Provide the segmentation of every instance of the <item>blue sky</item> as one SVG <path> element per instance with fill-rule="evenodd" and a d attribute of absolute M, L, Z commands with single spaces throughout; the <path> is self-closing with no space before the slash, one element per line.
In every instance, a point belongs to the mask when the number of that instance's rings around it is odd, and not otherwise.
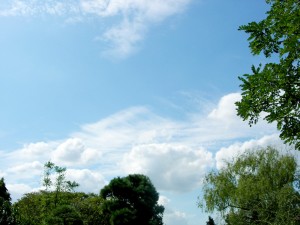
<path fill-rule="evenodd" d="M 0 176 L 4 176 L 9 189 L 16 200 L 22 193 L 38 189 L 43 164 L 49 159 L 62 166 L 67 166 L 71 172 L 67 175 L 81 184 L 81 190 L 96 192 L 112 178 L 133 173 L 143 173 L 149 176 L 161 194 L 161 202 L 166 206 L 165 221 L 167 225 L 189 225 L 204 224 L 209 216 L 196 207 L 197 198 L 201 193 L 201 179 L 208 170 L 222 167 L 222 159 L 231 157 L 238 152 L 250 147 L 278 142 L 276 127 L 262 122 L 252 128 L 236 116 L 234 102 L 240 100 L 238 76 L 250 71 L 250 65 L 265 61 L 260 56 L 253 57 L 248 48 L 247 35 L 237 30 L 239 25 L 264 18 L 268 7 L 263 1 L 169 0 L 71 0 L 65 1 L 51 0 L 5 0 L 0 2 L 0 84 Z"/>

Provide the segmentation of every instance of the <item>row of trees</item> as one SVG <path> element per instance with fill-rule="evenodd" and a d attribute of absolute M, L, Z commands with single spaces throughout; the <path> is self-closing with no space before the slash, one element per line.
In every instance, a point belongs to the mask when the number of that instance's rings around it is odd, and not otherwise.
<path fill-rule="evenodd" d="M 89 193 L 75 192 L 75 188 L 79 186 L 79 183 L 68 181 L 65 176 L 66 168 L 57 166 L 51 162 L 47 162 L 44 167 L 45 168 L 43 182 L 44 190 L 39 191 L 26 194 L 14 204 L 11 204 L 11 199 L 3 178 L 0 181 L 0 225 L 94 225 L 98 224 L 107 225 L 131 225 L 135 224 L 144 225 L 163 225 L 162 219 L 164 207 L 158 204 L 159 195 L 149 178 L 146 176 L 138 174 L 130 175 L 122 178 L 118 177 L 114 179 L 100 191 L 99 195 Z M 52 180 L 53 176 L 56 180 Z"/>
<path fill-rule="evenodd" d="M 107 225 L 162 225 L 164 207 L 158 204 L 159 195 L 148 177 L 137 174 L 114 178 L 110 183 L 101 190 L 99 195 L 73 191 L 79 184 L 65 180 L 65 173 L 66 169 L 49 162 L 45 164 L 44 190 L 25 194 L 17 203 L 11 204 L 11 199 L 2 177 L 0 181 L 0 225 L 94 225 L 98 224 Z M 214 170 L 206 175 L 203 186 L 203 194 L 198 205 L 208 213 L 219 212 L 226 225 L 245 225 L 249 224 L 268 225 L 300 225 L 300 170 L 295 157 L 290 154 L 283 154 L 271 147 L 260 149 L 249 150 L 230 161 L 220 170 Z M 207 225 L 215 225 L 214 221 L 210 216 Z M 56 176 L 55 181 L 50 180 L 51 174 Z"/>

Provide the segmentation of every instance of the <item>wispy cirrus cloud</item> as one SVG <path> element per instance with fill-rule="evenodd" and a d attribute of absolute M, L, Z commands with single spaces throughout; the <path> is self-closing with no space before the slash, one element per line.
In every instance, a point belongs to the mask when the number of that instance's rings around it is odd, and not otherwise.
<path fill-rule="evenodd" d="M 17 16 L 39 16 L 44 15 L 64 17 L 65 21 L 83 21 L 92 17 L 104 20 L 113 18 L 116 22 L 105 30 L 95 39 L 108 43 L 109 47 L 101 53 L 105 56 L 119 58 L 124 58 L 132 54 L 138 50 L 138 45 L 145 37 L 151 26 L 162 22 L 172 16 L 183 12 L 192 0 L 167 0 L 163 1 L 157 0 L 69 0 L 65 1 L 53 0 L 37 1 L 39 0 L 8 0 L 0 4 L 0 16 L 4 17 Z"/>

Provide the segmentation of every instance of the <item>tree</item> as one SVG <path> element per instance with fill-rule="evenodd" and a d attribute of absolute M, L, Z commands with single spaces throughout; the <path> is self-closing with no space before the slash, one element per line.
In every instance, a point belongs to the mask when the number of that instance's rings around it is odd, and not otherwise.
<path fill-rule="evenodd" d="M 89 194 L 81 195 L 77 193 L 76 197 L 72 197 L 72 204 L 80 213 L 81 217 L 86 225 L 91 225 L 104 224 L 104 217 L 102 212 L 103 200 L 99 195 L 93 194 Z"/>
<path fill-rule="evenodd" d="M 212 217 L 209 216 L 208 221 L 207 220 L 206 225 L 215 225 L 215 223 Z"/>
<path fill-rule="evenodd" d="M 4 180 L 4 178 L 1 178 L 0 181 L 0 225 L 11 225 L 15 224 L 15 220 L 13 214 L 11 202 L 10 203 L 11 199 L 10 194 L 7 189 Z"/>
<path fill-rule="evenodd" d="M 38 191 L 40 192 L 27 193 L 12 206 L 18 211 L 17 218 L 19 225 L 43 225 L 47 224 L 51 225 L 67 223 L 68 224 L 77 224 L 94 225 L 103 224 L 102 206 L 103 200 L 99 195 L 93 194 L 88 194 L 81 192 L 62 192 L 60 195 L 60 199 L 59 204 L 55 207 L 54 202 L 48 206 L 47 214 L 45 211 L 45 206 L 43 202 L 47 195 L 51 199 L 55 199 L 55 192 L 48 193 L 44 191 Z"/>
<path fill-rule="evenodd" d="M 206 175 L 203 190 L 204 196 L 204 203 L 200 204 L 201 207 L 205 208 L 207 212 L 212 212 L 215 210 L 221 213 L 227 224 L 240 225 L 254 224 L 263 225 L 271 224 L 276 225 L 293 225 L 300 224 L 300 179 L 299 168 L 294 157 L 290 155 L 282 155 L 274 148 L 269 147 L 255 151 L 248 151 L 236 158 L 231 162 L 226 162 L 226 167 L 218 171 L 212 171 Z"/>
<path fill-rule="evenodd" d="M 145 225 L 163 225 L 162 218 L 164 210 L 164 207 L 158 204 L 159 195 L 149 178 L 143 175 L 135 174 L 126 177 L 120 178 L 121 177 L 115 178 L 106 186 L 101 190 L 100 195 L 104 200 L 103 210 L 104 216 L 106 220 L 104 224 L 117 225 L 130 225 L 134 224 Z"/>
<path fill-rule="evenodd" d="M 267 17 L 263 20 L 259 22 L 252 22 L 246 25 L 240 26 L 239 29 L 251 35 L 248 39 L 250 43 L 249 47 L 254 55 L 259 55 L 262 51 L 266 58 L 270 58 L 274 61 L 257 67 L 252 66 L 252 74 L 245 74 L 239 78 L 242 82 L 241 86 L 242 90 L 242 97 L 241 101 L 236 103 L 238 115 L 245 120 L 249 120 L 250 127 L 257 122 L 262 113 L 266 113 L 264 119 L 270 123 L 277 122 L 277 127 L 280 132 L 280 138 L 289 144 L 295 144 L 296 149 L 300 150 L 300 60 L 300 0 L 265 0 L 270 6 L 270 10 L 266 13 Z"/>
<path fill-rule="evenodd" d="M 22 225 L 58 224 L 71 224 L 79 223 L 80 219 L 78 216 L 79 214 L 77 209 L 73 207 L 75 203 L 73 197 L 77 201 L 83 201 L 87 195 L 80 193 L 74 193 L 74 189 L 80 185 L 75 182 L 67 181 L 65 175 L 66 171 L 66 167 L 60 167 L 49 161 L 44 166 L 44 170 L 43 185 L 45 189 L 38 192 L 27 193 L 13 205 L 17 212 L 16 216 L 19 224 Z"/>
<path fill-rule="evenodd" d="M 62 192 L 70 191 L 74 191 L 75 188 L 79 186 L 79 184 L 74 181 L 73 182 L 66 180 L 65 174 L 66 170 L 66 167 L 60 167 L 49 161 L 44 165 L 44 173 L 43 184 L 46 190 L 46 192 L 50 190 L 51 188 L 55 190 L 55 194 L 54 205 L 56 206 L 59 200 L 59 194 Z M 52 180 L 51 181 L 51 176 L 52 174 L 56 174 L 56 179 L 54 184 Z"/>
<path fill-rule="evenodd" d="M 81 220 L 79 212 L 73 206 L 69 205 L 59 205 L 58 207 L 54 209 L 52 214 L 47 218 L 47 223 L 53 225 L 83 225 L 83 221 Z"/>
<path fill-rule="evenodd" d="M 45 216 L 49 214 L 44 212 L 44 203 L 43 205 L 44 196 L 45 192 L 31 192 L 33 193 L 28 193 L 24 194 L 22 198 L 15 202 L 13 206 L 16 209 L 17 213 L 17 220 L 19 225 L 36 225 L 45 224 L 40 222 L 45 220 Z"/>

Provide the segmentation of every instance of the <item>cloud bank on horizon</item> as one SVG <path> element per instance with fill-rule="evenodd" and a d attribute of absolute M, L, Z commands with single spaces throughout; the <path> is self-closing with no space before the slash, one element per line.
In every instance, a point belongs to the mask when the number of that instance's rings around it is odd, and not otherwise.
<path fill-rule="evenodd" d="M 68 170 L 66 175 L 67 179 L 75 181 L 80 184 L 78 191 L 99 193 L 100 189 L 116 176 L 124 176 L 134 173 L 141 173 L 149 176 L 155 186 L 160 193 L 160 203 L 165 206 L 164 220 L 166 224 L 190 224 L 186 221 L 195 216 L 175 207 L 171 195 L 184 195 L 200 191 L 203 178 L 207 171 L 215 168 L 219 169 L 224 166 L 224 160 L 228 160 L 246 150 L 260 146 L 276 145 L 283 146 L 279 138 L 275 125 L 260 121 L 255 127 L 249 127 L 247 123 L 236 116 L 235 102 L 241 98 L 240 93 L 232 93 L 221 97 L 217 103 L 205 101 L 196 106 L 193 112 L 189 111 L 182 119 L 176 119 L 159 115 L 149 108 L 144 106 L 140 106 L 128 108 L 102 119 L 97 122 L 83 125 L 76 131 L 68 135 L 64 139 L 33 142 L 24 144 L 21 148 L 10 151 L 0 151 L 0 177 L 4 177 L 8 189 L 14 201 L 20 198 L 23 194 L 41 189 L 41 179 L 43 175 L 43 164 L 49 160 L 60 166 L 66 166 Z"/>
<path fill-rule="evenodd" d="M 81 184 L 79 190 L 89 192 L 98 192 L 112 177 L 126 175 L 132 173 L 142 173 L 149 176 L 158 190 L 182 193 L 192 191 L 200 187 L 202 178 L 209 168 L 222 167 L 222 159 L 227 159 L 239 152 L 258 145 L 266 146 L 275 142 L 280 143 L 275 125 L 262 122 L 251 128 L 243 121 L 236 116 L 234 102 L 241 98 L 239 93 L 232 93 L 222 97 L 216 105 L 207 114 L 196 112 L 183 120 L 177 120 L 163 117 L 152 112 L 149 108 L 140 106 L 126 109 L 92 124 L 83 125 L 80 130 L 71 134 L 62 140 L 43 141 L 25 144 L 22 148 L 9 152 L 0 151 L 0 163 L 4 169 L 0 171 L 0 175 L 5 177 L 9 190 L 16 199 L 24 193 L 40 187 L 40 179 L 43 173 L 43 165 L 46 161 L 50 160 L 59 165 L 69 167 L 67 176 Z"/>
<path fill-rule="evenodd" d="M 36 0 L 7 0 L 0 3 L 0 17 L 31 16 L 35 17 L 44 15 L 60 17 L 64 17 L 64 22 L 71 23 L 82 22 L 94 18 L 104 20 L 112 19 L 116 21 L 103 31 L 103 33 L 95 39 L 102 41 L 107 42 L 109 47 L 101 53 L 105 56 L 116 58 L 124 58 L 132 54 L 137 51 L 138 45 L 144 38 L 150 27 L 155 24 L 161 23 L 171 16 L 182 13 L 192 0 L 163 0 L 165 1 L 156 0 L 73 0 L 62 1 L 56 0 L 46 0 L 42 1 Z"/>

